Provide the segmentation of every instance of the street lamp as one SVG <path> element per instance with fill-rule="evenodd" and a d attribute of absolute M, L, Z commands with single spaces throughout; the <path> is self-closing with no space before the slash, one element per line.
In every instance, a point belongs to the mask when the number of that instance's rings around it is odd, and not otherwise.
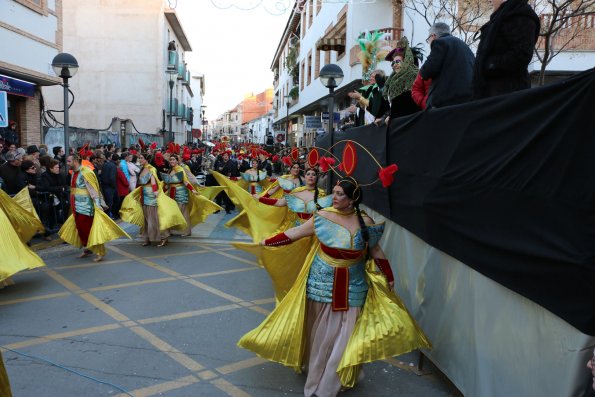
<path fill-rule="evenodd" d="M 168 45 L 168 62 L 166 72 L 169 76 L 169 87 L 170 91 L 169 98 L 169 118 L 168 143 L 175 141 L 173 133 L 172 125 L 173 113 L 173 89 L 175 82 L 175 76 L 177 73 L 177 66 L 178 62 L 175 41 L 171 41 Z"/>
<path fill-rule="evenodd" d="M 330 140 L 331 154 L 333 153 L 334 137 L 334 91 L 342 82 L 344 75 L 342 70 L 337 64 L 326 64 L 320 71 L 319 77 L 322 84 L 329 89 L 329 104 L 328 108 L 329 118 L 329 124 L 328 131 L 330 134 Z M 333 185 L 332 184 L 333 173 L 329 172 L 327 179 L 327 191 L 329 195 Z"/>
<path fill-rule="evenodd" d="M 69 90 L 68 79 L 74 76 L 78 70 L 79 65 L 76 59 L 71 54 L 65 53 L 60 53 L 55 56 L 52 62 L 52 67 L 56 75 L 63 78 L 64 98 L 64 144 L 65 156 L 69 156 L 69 115 L 68 92 Z"/>
<path fill-rule="evenodd" d="M 286 122 L 285 142 L 285 144 L 286 148 L 287 147 L 289 146 L 288 142 L 289 132 L 289 109 L 290 99 L 293 98 L 289 95 L 285 95 L 284 97 L 286 100 L 286 109 L 287 113 Z"/>

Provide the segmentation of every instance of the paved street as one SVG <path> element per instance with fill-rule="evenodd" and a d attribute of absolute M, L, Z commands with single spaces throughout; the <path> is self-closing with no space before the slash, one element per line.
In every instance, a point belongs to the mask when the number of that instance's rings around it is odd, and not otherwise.
<path fill-rule="evenodd" d="M 141 247 L 138 241 L 122 240 L 110 244 L 105 262 L 95 264 L 89 258 L 77 259 L 78 252 L 64 245 L 43 250 L 41 254 L 48 266 L 39 270 L 22 273 L 14 277 L 16 285 L 0 290 L 0 344 L 15 397 L 126 396 L 125 391 L 134 396 L 229 396 L 237 397 L 302 396 L 305 377 L 281 365 L 267 362 L 235 345 L 241 335 L 258 325 L 274 306 L 272 287 L 265 271 L 258 267 L 253 257 L 232 247 L 228 242 L 246 237 L 222 226 L 231 216 L 222 212 L 209 218 L 208 222 L 194 229 L 192 238 L 172 238 L 166 247 Z M 364 381 L 343 396 L 453 396 L 457 392 L 426 359 L 423 376 L 414 372 L 419 353 L 415 352 L 397 358 L 366 365 Z M 73 373 L 42 360 L 47 360 L 77 372 Z"/>

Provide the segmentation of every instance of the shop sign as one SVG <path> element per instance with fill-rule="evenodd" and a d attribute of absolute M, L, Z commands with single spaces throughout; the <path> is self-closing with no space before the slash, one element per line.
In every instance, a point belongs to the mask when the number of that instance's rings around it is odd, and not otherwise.
<path fill-rule="evenodd" d="M 4 91 L 11 95 L 15 95 L 29 97 L 34 97 L 36 84 L 13 78 L 4 75 L 0 75 L 0 91 Z"/>
<path fill-rule="evenodd" d="M 0 128 L 3 127 L 7 127 L 8 125 L 8 111 L 7 96 L 6 92 L 0 91 Z"/>

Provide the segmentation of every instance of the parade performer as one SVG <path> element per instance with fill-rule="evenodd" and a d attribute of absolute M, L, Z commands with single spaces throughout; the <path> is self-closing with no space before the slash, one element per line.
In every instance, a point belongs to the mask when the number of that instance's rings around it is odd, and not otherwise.
<path fill-rule="evenodd" d="M 279 198 L 283 197 L 283 192 L 287 193 L 299 186 L 304 186 L 304 182 L 302 176 L 301 177 L 302 169 L 297 157 L 292 160 L 293 154 L 292 152 L 292 157 L 283 157 L 281 160 L 283 164 L 289 167 L 289 174 L 286 174 L 275 180 L 263 194 L 264 197 L 268 197 Z"/>
<path fill-rule="evenodd" d="M 170 170 L 169 174 L 162 174 L 162 178 L 166 185 L 166 191 L 170 197 L 176 201 L 186 221 L 186 227 L 179 226 L 174 229 L 182 231 L 181 237 L 185 237 L 190 236 L 192 228 L 197 224 L 204 222 L 207 217 L 211 214 L 222 209 L 221 207 L 202 196 L 197 192 L 189 181 L 184 170 L 179 164 L 179 158 L 177 154 L 170 154 L 169 158 Z"/>
<path fill-rule="evenodd" d="M 252 158 L 250 162 L 251 168 L 247 170 L 241 174 L 242 178 L 247 182 L 247 191 L 252 195 L 261 193 L 265 189 L 262 189 L 270 184 L 267 176 L 267 172 L 263 170 L 259 170 L 259 162 L 258 158 Z"/>
<path fill-rule="evenodd" d="M 1 353 L 0 354 L 0 396 L 5 397 L 12 397 L 12 395 L 8 378 L 5 367 L 3 361 Z"/>
<path fill-rule="evenodd" d="M 187 178 L 197 192 L 208 200 L 213 201 L 217 195 L 221 192 L 225 190 L 225 188 L 221 186 L 201 186 L 196 177 L 192 171 L 190 166 L 192 153 L 189 148 L 185 146 L 183 152 L 182 161 L 180 165 L 183 168 Z M 197 149 L 196 153 L 200 153 Z"/>
<path fill-rule="evenodd" d="M 78 257 L 83 258 L 95 253 L 94 262 L 100 262 L 106 254 L 105 243 L 120 237 L 131 237 L 118 226 L 103 210 L 106 206 L 101 194 L 101 190 L 95 173 L 87 167 L 81 165 L 81 158 L 77 155 L 70 155 L 67 159 L 67 164 L 72 171 L 71 190 L 70 201 L 72 213 L 58 232 L 59 236 L 66 242 L 78 248 L 84 247 L 83 253 Z"/>
<path fill-rule="evenodd" d="M 41 258 L 30 249 L 25 243 L 29 241 L 39 230 L 43 230 L 43 227 L 38 219 L 18 204 L 7 194 L 0 189 L 0 253 L 0 289 L 6 286 L 14 284 L 10 277 L 20 271 L 37 268 L 45 265 Z"/>
<path fill-rule="evenodd" d="M 141 226 L 141 236 L 143 236 L 143 246 L 147 246 L 153 243 L 159 247 L 166 246 L 170 228 L 179 227 L 187 228 L 186 221 L 176 202 L 163 192 L 163 182 L 159 181 L 156 169 L 150 164 L 152 156 L 145 153 L 138 157 L 142 169 L 138 179 L 138 187 L 125 198 L 120 211 L 121 218 L 126 222 Z"/>
<path fill-rule="evenodd" d="M 282 264 L 295 241 L 313 236 L 313 243 L 291 288 L 273 311 L 259 326 L 242 337 L 238 345 L 254 352 L 261 357 L 292 367 L 299 372 L 305 367 L 307 376 L 304 392 L 305 396 L 336 396 L 342 388 L 352 388 L 359 379 L 361 364 L 384 359 L 420 348 L 430 348 L 430 343 L 397 295 L 392 290 L 394 279 L 389 263 L 378 244 L 385 224 L 377 224 L 359 208 L 363 196 L 361 186 L 352 176 L 342 177 L 333 189 L 333 207 L 320 210 L 304 224 L 261 241 L 262 249 L 276 254 Z M 380 178 L 386 187 L 397 167 L 393 165 L 380 169 Z M 344 169 L 354 169 L 344 162 L 340 165 Z M 240 249 L 243 244 L 233 244 Z"/>

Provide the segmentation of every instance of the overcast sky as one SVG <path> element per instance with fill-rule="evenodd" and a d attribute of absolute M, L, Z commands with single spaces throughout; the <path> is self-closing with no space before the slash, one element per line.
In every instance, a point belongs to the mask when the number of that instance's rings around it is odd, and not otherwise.
<path fill-rule="evenodd" d="M 214 119 L 223 112 L 232 108 L 242 100 L 245 94 L 259 93 L 272 86 L 273 75 L 270 69 L 274 54 L 290 14 L 291 0 L 167 0 L 175 8 L 193 50 L 186 59 L 193 74 L 205 74 L 206 92 L 204 103 L 207 107 L 206 115 L 209 120 Z"/>

